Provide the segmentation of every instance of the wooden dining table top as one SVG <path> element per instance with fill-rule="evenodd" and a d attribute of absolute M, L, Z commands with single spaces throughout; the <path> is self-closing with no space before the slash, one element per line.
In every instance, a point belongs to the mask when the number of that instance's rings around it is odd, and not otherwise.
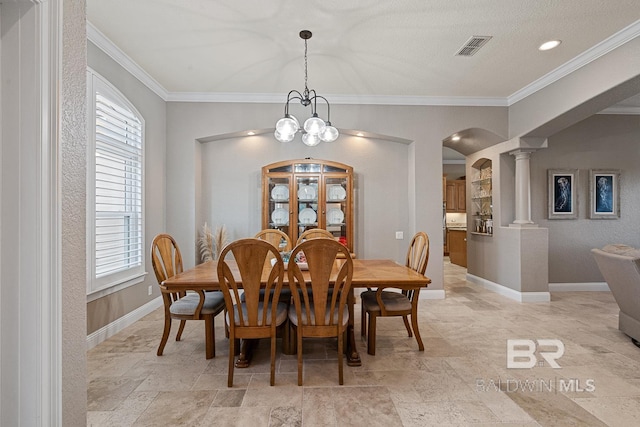
<path fill-rule="evenodd" d="M 431 283 L 431 279 L 405 266 L 388 259 L 373 260 L 369 259 L 353 259 L 354 270 L 352 280 L 352 287 L 375 287 L 385 285 L 391 285 L 403 289 L 413 289 L 426 286 Z M 219 290 L 219 285 L 217 271 L 217 261 L 208 261 L 169 278 L 162 282 L 162 286 L 169 291 L 188 290 Z M 240 281 L 240 274 L 234 261 L 227 261 L 236 279 Z M 335 272 L 343 261 L 337 259 Z M 287 277 L 285 273 L 285 286 L 287 283 Z M 265 268 L 265 282 L 267 277 Z"/>

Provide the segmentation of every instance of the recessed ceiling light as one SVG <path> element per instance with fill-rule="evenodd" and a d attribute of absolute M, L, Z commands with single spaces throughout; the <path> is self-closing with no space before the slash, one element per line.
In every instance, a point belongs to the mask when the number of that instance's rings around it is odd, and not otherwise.
<path fill-rule="evenodd" d="M 552 41 L 548 41 L 540 45 L 538 49 L 541 51 L 544 51 L 552 49 L 556 47 L 561 44 L 561 41 L 559 40 L 550 40 Z"/>
<path fill-rule="evenodd" d="M 455 136 L 452 136 L 451 140 L 455 142 L 459 141 L 461 138 L 461 137 L 457 135 L 453 135 Z"/>
<path fill-rule="evenodd" d="M 357 131 L 356 136 L 361 137 L 365 136 L 364 135 L 362 132 L 358 132 Z"/>
<path fill-rule="evenodd" d="M 250 136 L 256 135 L 255 134 L 255 132 L 254 131 L 250 131 L 246 134 Z"/>

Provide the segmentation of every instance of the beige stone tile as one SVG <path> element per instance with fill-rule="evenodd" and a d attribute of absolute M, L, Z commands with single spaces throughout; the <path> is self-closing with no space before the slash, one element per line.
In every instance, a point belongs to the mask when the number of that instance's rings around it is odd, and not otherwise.
<path fill-rule="evenodd" d="M 134 379 L 126 377 L 99 377 L 89 382 L 87 392 L 87 409 L 90 411 L 111 411 L 124 402 L 131 393 L 140 385 L 142 381 L 138 379 Z"/>
<path fill-rule="evenodd" d="M 640 425 L 640 398 L 636 397 L 630 398 L 606 397 L 604 398 L 577 398 L 573 399 L 576 403 L 602 421 L 610 426 L 636 426 Z"/>
<path fill-rule="evenodd" d="M 160 426 L 191 426 L 199 424 L 207 413 L 216 395 L 216 391 L 196 391 L 192 392 L 176 391 L 171 392 L 160 392 L 149 406 L 138 418 L 133 425 L 138 427 L 147 426 L 153 427 Z"/>
<path fill-rule="evenodd" d="M 572 400 L 560 394 L 552 392 L 514 392 L 505 394 L 525 411 L 535 420 L 543 426 L 551 425 L 558 426 L 607 426 L 603 422 Z"/>
<path fill-rule="evenodd" d="M 313 388 L 305 387 L 303 391 L 302 418 L 304 427 L 324 427 L 344 425 L 338 422 L 331 392 L 325 388 Z"/>
<path fill-rule="evenodd" d="M 467 423 L 461 408 L 453 402 L 443 401 L 435 402 L 411 403 L 400 403 L 396 405 L 403 426 L 408 427 L 441 426 L 465 426 Z"/>
<path fill-rule="evenodd" d="M 271 410 L 269 422 L 269 427 L 300 427 L 302 424 L 302 412 L 300 407 L 294 407 L 289 406 L 285 407 L 276 407 Z"/>
<path fill-rule="evenodd" d="M 385 387 L 337 387 L 330 390 L 335 410 L 339 425 L 354 426 L 362 425 L 363 421 L 369 426 L 379 426 L 383 427 L 394 426 L 401 426 L 402 422 L 388 391 Z"/>
<path fill-rule="evenodd" d="M 279 407 L 292 406 L 301 407 L 302 401 L 303 387 L 283 386 L 276 386 L 272 387 L 265 387 L 247 388 L 242 405 L 243 408 L 260 406 L 265 407 Z"/>

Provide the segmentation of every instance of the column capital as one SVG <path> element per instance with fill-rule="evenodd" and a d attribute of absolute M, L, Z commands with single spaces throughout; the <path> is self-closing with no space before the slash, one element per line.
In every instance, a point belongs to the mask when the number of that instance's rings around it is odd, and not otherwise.
<path fill-rule="evenodd" d="M 522 159 L 526 159 L 530 158 L 531 153 L 532 153 L 538 150 L 534 148 L 520 148 L 511 151 L 507 153 L 517 158 L 515 159 L 517 160 Z"/>

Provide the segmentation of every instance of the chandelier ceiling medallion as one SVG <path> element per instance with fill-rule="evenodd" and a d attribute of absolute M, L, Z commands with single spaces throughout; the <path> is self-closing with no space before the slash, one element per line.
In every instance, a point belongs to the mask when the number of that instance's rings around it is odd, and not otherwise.
<path fill-rule="evenodd" d="M 301 94 L 298 90 L 291 90 L 288 94 L 283 117 L 276 123 L 275 138 L 281 142 L 291 142 L 299 130 L 302 132 L 302 142 L 309 146 L 313 146 L 317 145 L 321 142 L 334 142 L 338 137 L 340 132 L 330 123 L 330 106 L 328 101 L 325 97 L 318 95 L 314 89 L 309 90 L 307 83 L 308 78 L 307 65 L 307 40 L 312 37 L 312 33 L 307 30 L 303 30 L 298 34 L 304 41 L 305 46 L 304 57 L 305 85 L 304 90 Z M 301 130 L 298 120 L 294 116 L 289 114 L 289 103 L 294 100 L 298 100 L 303 107 L 311 106 L 311 117 L 305 121 Z M 317 111 L 317 99 L 323 100 L 327 106 L 327 119 L 326 121 L 319 117 Z"/>

